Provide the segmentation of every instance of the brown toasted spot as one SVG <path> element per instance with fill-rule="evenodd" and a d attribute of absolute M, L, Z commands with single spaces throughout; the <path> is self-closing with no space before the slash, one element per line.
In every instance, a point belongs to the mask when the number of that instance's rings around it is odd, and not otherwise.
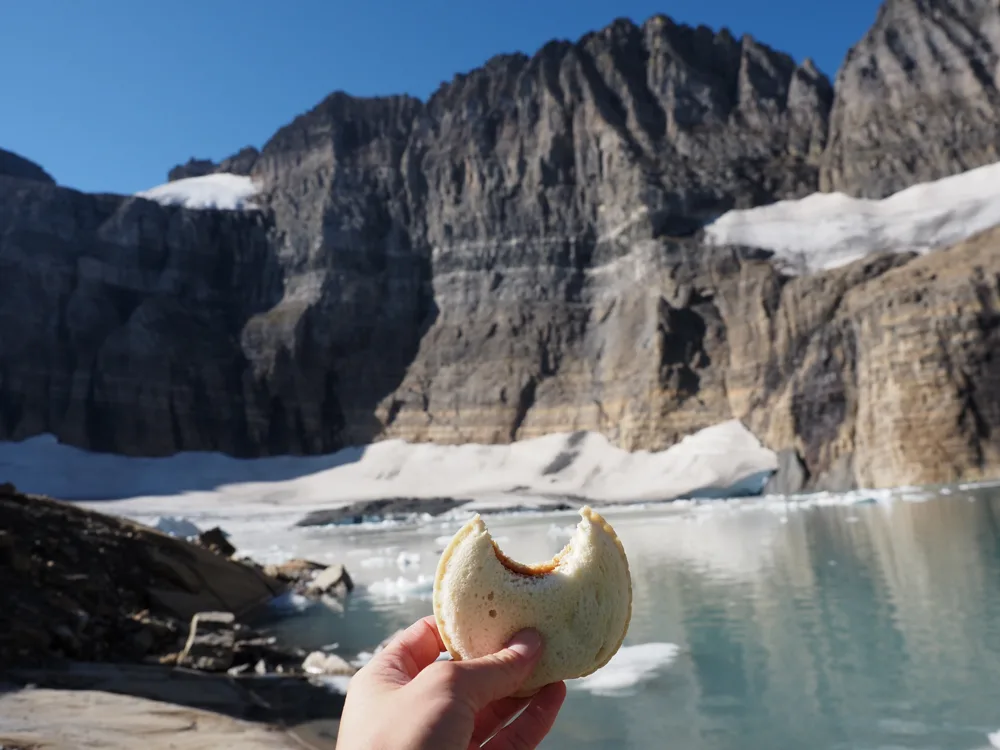
<path fill-rule="evenodd" d="M 491 601 L 494 599 L 494 592 L 491 591 L 486 598 Z"/>
<path fill-rule="evenodd" d="M 569 544 L 549 561 L 541 563 L 526 565 L 513 560 L 503 553 L 495 541 L 491 540 L 495 554 L 502 565 L 510 571 L 516 574 L 532 577 L 541 577 L 551 573 L 557 568 L 561 561 L 562 556 L 566 554 L 570 548 Z"/>
<path fill-rule="evenodd" d="M 492 618 L 496 618 L 498 612 L 494 609 L 490 609 L 488 615 Z"/>

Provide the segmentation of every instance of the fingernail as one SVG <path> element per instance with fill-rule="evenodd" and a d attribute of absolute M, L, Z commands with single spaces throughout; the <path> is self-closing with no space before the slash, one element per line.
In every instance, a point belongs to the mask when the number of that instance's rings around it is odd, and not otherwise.
<path fill-rule="evenodd" d="M 525 629 L 516 634 L 507 644 L 507 648 L 513 651 L 518 655 L 525 658 L 530 657 L 538 651 L 542 644 L 541 636 L 536 630 L 530 629 Z"/>

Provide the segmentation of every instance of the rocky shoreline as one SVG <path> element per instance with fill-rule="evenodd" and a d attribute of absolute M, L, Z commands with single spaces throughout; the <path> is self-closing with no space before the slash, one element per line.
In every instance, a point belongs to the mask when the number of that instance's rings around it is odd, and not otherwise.
<path fill-rule="evenodd" d="M 344 600 L 354 584 L 342 565 L 328 567 L 303 559 L 265 567 L 238 557 L 220 529 L 208 530 L 195 541 L 180 539 L 133 522 L 44 497 L 22 494 L 8 484 L 0 486 L 0 582 L 6 602 L 0 613 L 0 747 L 60 746 L 70 735 L 25 741 L 50 725 L 49 716 L 80 700 L 80 693 L 100 693 L 116 715 L 125 699 L 136 701 L 129 710 L 144 710 L 142 701 L 157 701 L 264 726 L 268 730 L 319 721 L 335 722 L 342 707 L 344 683 L 329 678 L 349 678 L 357 668 L 334 654 L 305 652 L 260 633 L 253 625 L 270 602 L 284 594 Z M 32 730 L 27 718 L 34 700 L 43 701 L 45 721 Z M 118 746 L 106 738 L 101 746 Z M 8 717 L 23 716 L 20 723 Z"/>

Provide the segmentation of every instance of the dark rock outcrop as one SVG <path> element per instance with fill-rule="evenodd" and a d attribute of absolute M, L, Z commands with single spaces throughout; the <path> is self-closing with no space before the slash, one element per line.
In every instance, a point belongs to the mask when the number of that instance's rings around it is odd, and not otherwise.
<path fill-rule="evenodd" d="M 795 450 L 786 448 L 777 452 L 778 468 L 765 485 L 762 493 L 766 495 L 772 494 L 787 495 L 795 494 L 803 491 L 809 485 L 809 477 L 808 470 Z"/>
<path fill-rule="evenodd" d="M 241 175 L 249 175 L 252 173 L 260 154 L 257 148 L 249 146 L 242 149 L 232 156 L 226 158 L 219 164 L 216 170 L 218 172 L 229 173 Z"/>
<path fill-rule="evenodd" d="M 168 175 L 168 181 L 173 181 L 203 176 L 214 173 L 218 171 L 218 166 L 215 162 L 205 159 L 199 159 L 192 157 L 188 162 L 176 166 L 169 170 Z"/>
<path fill-rule="evenodd" d="M 168 173 L 168 180 L 172 181 L 218 173 L 228 173 L 242 175 L 250 175 L 261 153 L 254 147 L 248 146 L 217 164 L 211 160 L 192 158 L 186 163 L 173 167 Z"/>
<path fill-rule="evenodd" d="M 0 148 L 0 177 L 9 177 L 24 180 L 28 180 L 50 184 L 55 184 L 55 180 L 40 166 L 14 153 Z"/>
<path fill-rule="evenodd" d="M 204 610 L 218 610 L 243 616 L 282 591 L 283 585 L 249 564 L 225 559 L 207 550 L 128 521 L 47 499 L 0 489 L 0 588 L 4 596 L 0 614 L 0 667 L 64 658 L 86 661 L 138 661 L 167 655 L 183 644 L 188 620 Z"/>
<path fill-rule="evenodd" d="M 414 349 L 424 282 L 417 267 L 381 268 L 366 307 L 362 289 L 295 289 L 287 276 L 301 260 L 277 256 L 273 222 L 263 213 L 188 211 L 139 199 L 87 195 L 37 183 L 0 177 L 0 434 L 1 439 L 17 439 L 50 431 L 67 443 L 126 454 L 161 455 L 184 449 L 218 450 L 237 455 L 328 452 L 342 446 L 345 421 L 341 400 L 349 395 L 353 409 L 369 412 L 402 376 L 406 354 L 383 353 L 396 333 Z M 381 307 L 391 275 L 393 307 L 384 317 L 377 346 L 365 346 L 364 332 L 353 327 Z M 341 305 L 328 326 L 308 295 L 315 291 L 319 300 L 333 295 Z M 350 374 L 366 371 L 367 378 L 355 378 L 353 388 L 338 389 L 337 359 L 347 360 Z M 354 420 L 352 435 L 369 439 L 378 432 L 372 418 Z M 323 271 L 306 266 L 297 279 L 318 279 Z M 362 324 L 379 332 L 378 320 Z"/>

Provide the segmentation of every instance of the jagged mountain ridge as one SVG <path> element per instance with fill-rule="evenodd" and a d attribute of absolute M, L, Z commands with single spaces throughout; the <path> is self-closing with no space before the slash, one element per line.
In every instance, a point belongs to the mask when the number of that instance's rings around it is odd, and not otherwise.
<path fill-rule="evenodd" d="M 735 41 L 727 29 L 692 28 L 655 15 L 639 28 L 627 19 L 619 19 L 604 30 L 585 35 L 578 42 L 552 41 L 531 58 L 522 54 L 497 56 L 480 68 L 443 85 L 427 102 L 430 110 L 436 98 L 448 98 L 463 81 L 506 66 L 520 68 L 559 49 L 589 50 L 597 39 L 622 41 L 639 32 L 655 43 L 649 28 L 664 29 L 674 61 L 682 60 L 715 86 L 710 93 L 688 91 L 673 101 L 674 126 L 699 125 L 706 108 L 716 116 L 730 112 L 741 91 L 758 96 L 771 86 L 771 99 L 800 115 L 787 145 L 793 157 L 806 157 L 802 189 L 843 192 L 856 197 L 883 198 L 912 184 L 937 179 L 996 161 L 1000 147 L 1000 89 L 1000 8 L 991 0 L 888 0 L 881 5 L 871 29 L 847 52 L 833 86 L 808 58 L 798 67 L 789 57 L 745 36 L 739 43 L 762 52 L 769 62 L 757 66 L 758 57 L 751 54 L 734 79 L 731 49 L 713 59 Z M 259 152 L 251 146 L 217 165 L 205 160 L 192 160 L 190 171 L 180 166 L 171 171 L 171 179 L 218 170 L 249 174 Z M 771 81 L 751 92 L 745 84 L 774 72 L 773 63 L 783 71 L 793 66 L 792 84 Z M 618 50 L 632 56 L 631 72 L 636 73 L 636 59 L 659 60 L 655 46 L 639 55 L 619 45 Z M 664 71 L 654 65 L 648 72 L 647 88 L 654 91 L 656 76 Z M 655 136 L 660 130 L 656 112 L 645 120 Z M 767 189 L 759 197 L 762 202 L 769 198 Z"/>
<path fill-rule="evenodd" d="M 639 27 L 624 18 L 575 42 L 552 41 L 531 57 L 522 54 L 502 55 L 444 85 L 425 102 L 406 96 L 359 99 L 338 91 L 276 133 L 258 155 L 251 146 L 218 165 L 195 159 L 170 171 L 171 180 L 218 170 L 249 173 L 267 180 L 275 176 L 270 164 L 284 151 L 310 151 L 325 138 L 333 142 L 333 159 L 352 153 L 355 140 L 382 137 L 381 128 L 389 110 L 399 110 L 392 137 L 401 143 L 412 135 L 412 151 L 428 147 L 427 137 L 452 145 L 446 138 L 457 127 L 476 139 L 481 152 L 487 153 L 504 128 L 537 125 L 539 107 L 554 119 L 547 126 L 565 138 L 549 145 L 543 180 L 559 182 L 601 179 L 611 164 L 572 164 L 574 147 L 581 145 L 565 139 L 579 104 L 592 109 L 584 115 L 598 120 L 618 138 L 612 157 L 643 173 L 645 198 L 660 210 L 684 217 L 710 217 L 725 209 L 811 193 L 818 183 L 818 159 L 825 143 L 826 117 L 832 103 L 832 85 L 809 59 L 801 64 L 748 36 L 736 40 L 728 31 L 680 25 L 660 14 Z M 230 165 L 242 156 L 238 170 Z M 245 168 L 252 153 L 253 168 Z M 586 167 L 579 175 L 573 167 Z"/>
<path fill-rule="evenodd" d="M 743 419 L 772 447 L 801 455 L 811 486 L 942 481 L 999 470 L 989 446 L 997 422 L 988 397 L 997 372 L 984 353 L 992 346 L 997 261 L 989 241 L 974 254 L 957 250 L 948 282 L 896 273 L 914 260 L 910 255 L 880 256 L 813 277 L 788 279 L 762 253 L 744 248 L 707 248 L 695 229 L 724 210 L 807 194 L 839 168 L 829 160 L 827 118 L 840 102 L 823 75 L 753 41 L 655 18 L 640 27 L 622 20 L 575 43 L 553 42 L 532 57 L 503 56 L 442 88 L 426 103 L 405 96 L 361 100 L 337 93 L 281 130 L 242 166 L 261 184 L 260 212 L 227 214 L 164 207 L 139 199 L 92 196 L 0 176 L 0 437 L 17 438 L 47 431 L 81 447 L 147 455 L 202 448 L 246 455 L 323 451 L 388 436 L 441 441 L 505 441 L 556 431 L 597 429 L 627 448 L 660 448 L 691 432 L 735 416 Z M 890 421 L 869 394 L 868 370 L 889 372 L 912 403 L 967 404 L 957 413 L 979 415 L 940 423 L 940 409 L 908 410 L 910 422 Z M 927 375 L 909 389 L 884 341 L 904 327 Z M 907 440 L 920 427 L 942 431 L 947 457 Z M 943 312 L 959 325 L 960 337 L 940 338 L 934 317 Z M 916 301 L 906 322 L 896 318 L 892 294 Z M 893 292 L 854 309 L 844 306 L 878 288 Z M 873 466 L 858 446 L 881 448 L 886 459 Z M 914 177 L 895 168 L 888 181 Z"/>
<path fill-rule="evenodd" d="M 890 0 L 882 5 L 872 28 L 848 53 L 836 80 L 836 97 L 830 117 L 829 145 L 825 157 L 820 189 L 837 190 L 861 197 L 883 197 L 918 182 L 931 180 L 997 161 L 1000 147 L 1000 6 L 993 0 Z"/>

